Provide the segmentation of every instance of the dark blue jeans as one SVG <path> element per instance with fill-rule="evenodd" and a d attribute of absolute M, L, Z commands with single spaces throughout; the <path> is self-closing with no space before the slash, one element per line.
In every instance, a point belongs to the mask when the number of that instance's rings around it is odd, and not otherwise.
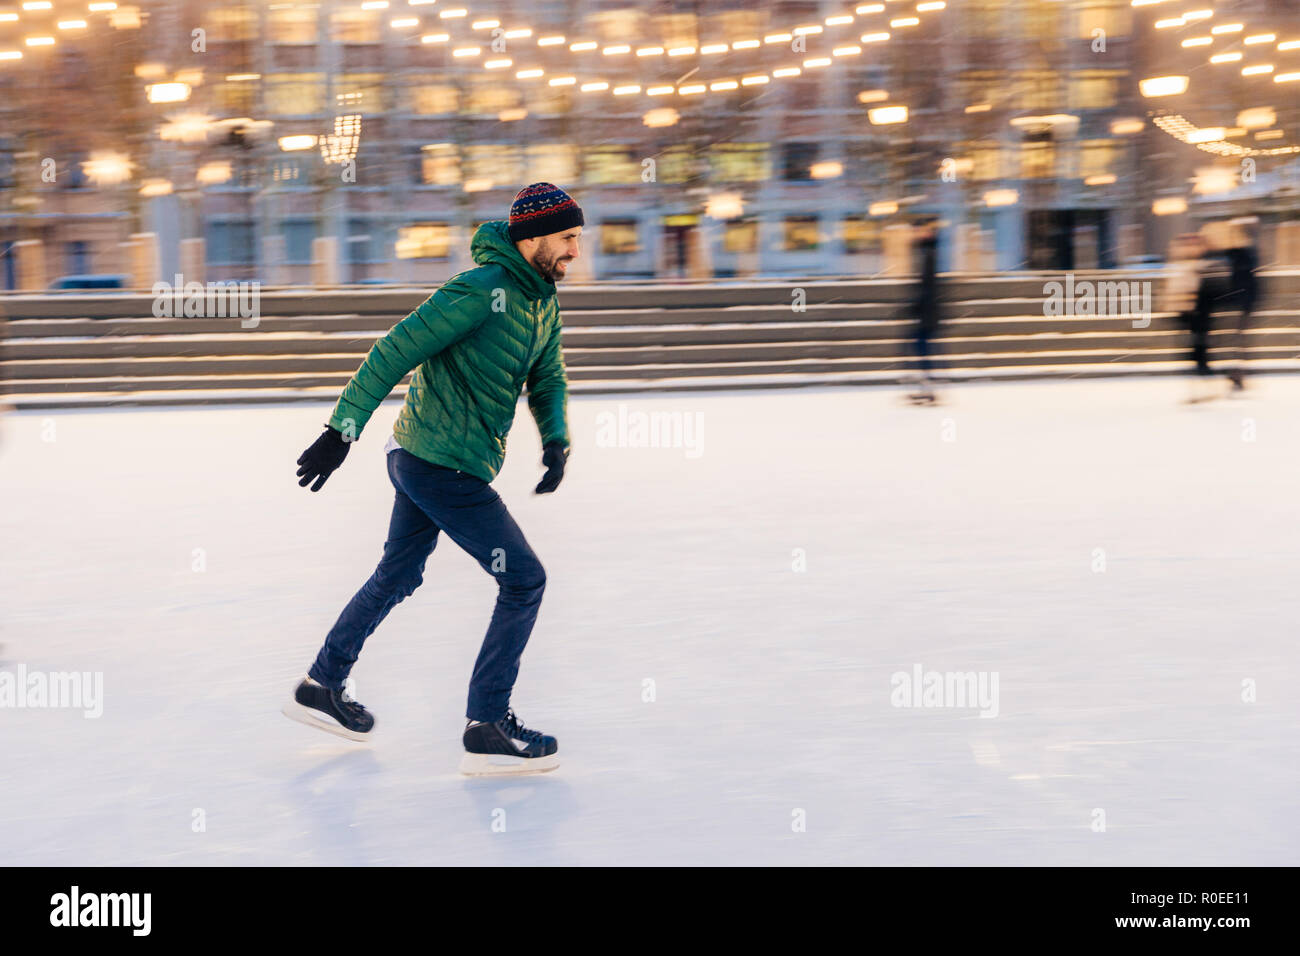
<path fill-rule="evenodd" d="M 466 716 L 470 720 L 496 721 L 505 715 L 524 649 L 537 617 L 546 581 L 545 571 L 497 493 L 481 478 L 427 462 L 400 448 L 387 454 L 388 472 L 397 494 L 382 558 L 374 573 L 349 602 L 330 631 L 309 675 L 327 688 L 340 689 L 367 639 L 392 608 L 422 584 L 425 561 L 435 547 L 440 529 L 500 582 L 495 609 L 471 677 Z"/>

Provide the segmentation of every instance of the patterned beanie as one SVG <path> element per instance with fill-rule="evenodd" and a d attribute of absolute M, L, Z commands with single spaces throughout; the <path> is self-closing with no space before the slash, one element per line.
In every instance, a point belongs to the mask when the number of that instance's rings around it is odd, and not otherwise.
<path fill-rule="evenodd" d="M 509 238 L 514 242 L 564 231 L 584 224 L 584 218 L 581 208 L 571 196 L 553 184 L 542 182 L 528 185 L 516 195 L 511 207 L 508 225 Z"/>

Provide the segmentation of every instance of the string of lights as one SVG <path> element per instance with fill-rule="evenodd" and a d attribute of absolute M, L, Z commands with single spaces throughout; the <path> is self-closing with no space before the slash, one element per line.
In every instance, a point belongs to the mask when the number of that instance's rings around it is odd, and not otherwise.
<path fill-rule="evenodd" d="M 858 4 L 851 13 L 847 11 L 824 18 L 823 23 L 804 23 L 772 29 L 761 38 L 751 36 L 729 41 L 716 41 L 665 47 L 656 43 L 637 46 L 626 43 L 602 43 L 590 38 L 572 39 L 562 34 L 539 32 L 526 24 L 504 29 L 500 35 L 505 40 L 533 39 L 537 47 L 552 48 L 575 55 L 600 53 L 604 57 L 633 56 L 639 59 L 662 56 L 672 58 L 701 57 L 790 43 L 797 37 L 822 34 L 827 30 L 852 26 L 859 19 L 888 13 L 887 3 Z M 472 31 L 502 30 L 500 19 L 493 17 L 477 17 L 466 7 L 457 6 L 438 11 L 438 18 L 444 22 L 469 23 Z M 418 30 L 423 23 L 418 16 L 402 15 L 390 19 L 390 27 L 399 30 Z M 909 15 L 890 17 L 890 29 L 904 29 L 920 25 L 921 18 Z M 913 5 L 916 13 L 936 12 L 947 8 L 944 0 L 923 0 Z M 419 38 L 425 44 L 447 43 L 452 39 L 449 33 L 427 33 Z M 360 5 L 363 10 L 384 10 L 389 8 L 388 0 L 368 0 Z M 410 6 L 423 6 L 434 0 L 407 0 Z M 870 36 L 888 39 L 888 33 L 878 30 Z"/>
<path fill-rule="evenodd" d="M 1158 17 L 1153 24 L 1154 29 L 1176 31 L 1192 26 L 1196 34 L 1179 39 L 1180 49 L 1210 49 L 1206 64 L 1216 68 L 1237 63 L 1242 77 L 1270 77 L 1274 84 L 1300 82 L 1300 69 L 1278 69 L 1275 63 L 1264 61 L 1245 63 L 1246 56 L 1270 50 L 1282 54 L 1300 54 L 1300 38 L 1282 38 L 1270 28 L 1252 28 L 1240 21 L 1213 23 L 1217 11 L 1210 8 L 1197 8 L 1175 16 Z M 1215 155 L 1238 157 L 1273 156 L 1300 153 L 1300 146 L 1292 145 L 1263 148 L 1231 143 L 1229 139 L 1244 136 L 1253 128 L 1258 142 L 1284 138 L 1285 130 L 1269 128 L 1277 121 L 1276 112 L 1267 106 L 1241 112 L 1236 125 L 1199 127 L 1177 112 L 1155 117 L 1155 125 L 1173 138 Z M 1189 88 L 1190 79 L 1186 74 L 1147 78 L 1141 82 L 1141 92 L 1148 97 L 1179 96 Z M 1171 0 L 1131 0 L 1131 6 L 1136 8 L 1161 6 Z"/>
<path fill-rule="evenodd" d="M 887 42 L 894 34 L 883 29 L 861 34 L 857 42 L 836 45 L 827 56 L 814 56 L 767 71 L 744 71 L 737 75 L 702 80 L 692 75 L 689 82 L 616 82 L 598 74 L 580 79 L 575 69 L 550 76 L 542 66 L 529 66 L 514 70 L 515 79 L 522 81 L 545 79 L 551 87 L 573 86 L 583 93 L 607 92 L 615 96 L 643 95 L 650 97 L 732 92 L 743 87 L 767 84 L 773 80 L 799 76 L 808 70 L 830 66 L 836 59 L 860 55 L 864 45 Z M 671 57 L 705 56 L 795 43 L 796 38 L 822 34 L 825 29 L 851 26 L 858 16 L 882 13 L 888 8 L 882 3 L 858 5 L 853 12 L 826 17 L 824 24 L 803 24 L 765 34 L 761 40 L 751 37 L 731 41 L 669 47 L 651 45 L 634 48 L 629 44 L 601 45 L 592 39 L 569 42 L 566 36 L 557 34 L 539 35 L 529 25 L 505 30 L 499 35 L 507 40 L 534 38 L 538 47 L 566 48 L 571 55 L 601 51 L 602 56 Z M 504 71 L 516 66 L 513 57 L 491 56 L 491 52 L 480 61 L 486 71 Z M 452 46 L 453 59 L 476 60 L 485 54 L 482 46 L 474 45 Z M 470 30 L 501 30 L 500 21 L 492 17 L 470 21 Z M 921 24 L 919 16 L 892 17 L 889 22 L 892 29 L 903 29 Z M 421 44 L 453 44 L 450 33 L 422 34 Z M 439 11 L 442 18 L 463 22 L 471 16 L 465 7 Z M 917 13 L 935 12 L 947 8 L 943 0 L 915 3 Z M 398 29 L 418 29 L 419 18 L 394 17 L 389 24 Z M 387 0 L 372 0 L 361 5 L 363 9 L 387 9 Z"/>
<path fill-rule="evenodd" d="M 55 11 L 52 0 L 24 0 L 17 9 L 0 9 L 0 28 L 7 24 L 17 24 L 20 28 L 25 25 L 36 31 L 22 38 L 22 46 L 35 50 L 57 46 L 59 33 L 75 35 L 90 28 L 90 22 L 82 15 L 66 14 Z M 91 2 L 85 5 L 86 14 L 104 14 L 113 29 L 139 28 L 140 24 L 139 9 L 133 6 L 121 7 L 111 0 L 104 2 Z M 8 46 L 9 41 L 0 40 L 0 64 L 9 61 L 18 61 L 24 59 L 24 51 L 16 46 Z M 75 7 L 80 11 L 81 3 Z M 51 17 L 58 17 L 51 23 Z"/>

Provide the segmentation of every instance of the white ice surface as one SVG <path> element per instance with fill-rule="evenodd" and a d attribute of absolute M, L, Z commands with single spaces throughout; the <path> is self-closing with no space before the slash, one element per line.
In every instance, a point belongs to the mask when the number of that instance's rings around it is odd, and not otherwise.
<path fill-rule="evenodd" d="M 457 776 L 466 682 L 494 601 L 494 582 L 448 540 L 439 542 L 420 591 L 396 608 L 367 645 L 355 670 L 358 697 L 377 715 L 377 737 L 368 750 L 289 721 L 277 711 L 343 605 L 374 569 L 393 497 L 380 452 L 399 406 L 384 405 L 343 467 L 318 495 L 297 487 L 293 462 L 329 414 L 327 404 L 17 413 L 0 422 L 0 669 L 103 672 L 104 714 L 97 721 L 72 710 L 0 709 L 0 862 L 12 864 L 1033 864 L 1296 864 L 1298 837 L 1297 570 L 1300 566 L 1300 377 L 1259 378 L 1248 398 L 1186 407 L 1187 379 L 965 385 L 937 409 L 905 407 L 892 387 L 573 398 L 574 449 L 559 493 L 535 497 L 540 443 L 523 404 L 498 488 L 549 571 L 549 587 L 513 700 L 525 722 L 559 736 L 563 764 L 555 774 L 502 782 Z M 920 663 L 927 669 L 998 673 L 1000 715 L 891 707 L 890 676 Z M 703 451 L 597 447 L 597 415 L 625 403 L 630 411 L 682 411 L 703 416 Z M 807 572 L 792 571 L 794 548 L 806 551 Z M 1255 681 L 1258 700 L 1242 701 L 1242 681 Z M 643 702 L 643 680 L 655 681 L 656 700 Z"/>

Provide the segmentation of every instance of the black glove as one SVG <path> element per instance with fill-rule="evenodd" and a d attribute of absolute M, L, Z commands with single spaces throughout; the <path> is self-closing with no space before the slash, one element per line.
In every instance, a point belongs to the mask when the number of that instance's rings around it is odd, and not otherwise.
<path fill-rule="evenodd" d="M 296 474 L 300 477 L 299 486 L 304 487 L 315 479 L 315 483 L 311 488 L 312 492 L 318 492 L 327 479 L 342 463 L 350 449 L 351 444 L 337 429 L 327 426 L 324 432 L 297 460 L 299 467 Z"/>
<path fill-rule="evenodd" d="M 544 445 L 543 463 L 547 470 L 535 490 L 535 494 L 543 494 L 553 492 L 562 480 L 568 452 L 563 444 L 559 442 L 551 442 Z"/>

